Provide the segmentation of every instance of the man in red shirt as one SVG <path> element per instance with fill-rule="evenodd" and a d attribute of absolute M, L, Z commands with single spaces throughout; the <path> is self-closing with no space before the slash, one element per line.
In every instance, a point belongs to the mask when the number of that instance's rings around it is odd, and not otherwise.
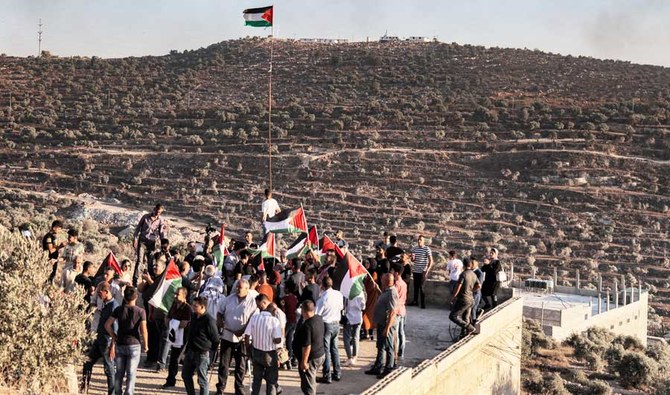
<path fill-rule="evenodd" d="M 398 361 L 403 360 L 406 341 L 405 332 L 406 312 L 407 284 L 402 278 L 402 274 L 404 269 L 401 256 L 398 256 L 391 260 L 390 267 L 391 271 L 395 279 L 395 286 L 398 292 L 398 304 L 395 312 L 398 325 L 398 329 L 396 333 L 395 350 L 396 367 L 398 365 Z"/>
<path fill-rule="evenodd" d="M 289 354 L 289 362 L 287 362 L 287 367 L 297 366 L 297 360 L 293 354 L 293 340 L 298 320 L 296 312 L 298 306 L 297 289 L 297 285 L 292 282 L 286 282 L 286 294 L 282 300 L 282 307 L 287 319 L 285 330 L 286 340 L 286 347 Z"/>

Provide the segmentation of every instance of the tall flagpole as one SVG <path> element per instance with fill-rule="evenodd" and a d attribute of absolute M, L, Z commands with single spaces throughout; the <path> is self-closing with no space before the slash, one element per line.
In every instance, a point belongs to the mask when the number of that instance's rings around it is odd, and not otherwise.
<path fill-rule="evenodd" d="M 268 107 L 268 161 L 269 189 L 272 190 L 272 138 L 271 134 L 272 130 L 272 122 L 271 118 L 272 114 L 272 79 L 273 57 L 274 28 L 274 27 L 274 14 L 271 27 L 272 31 L 270 38 L 270 63 L 269 74 Z"/>

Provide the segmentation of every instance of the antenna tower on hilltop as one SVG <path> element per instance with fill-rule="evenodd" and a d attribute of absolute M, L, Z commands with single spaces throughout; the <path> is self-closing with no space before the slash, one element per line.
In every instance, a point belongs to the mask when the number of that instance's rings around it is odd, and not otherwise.
<path fill-rule="evenodd" d="M 38 28 L 39 26 L 38 35 L 38 52 L 37 56 L 40 57 L 41 55 L 41 48 L 42 36 L 43 32 L 42 27 L 43 26 L 41 18 L 39 20 Z"/>

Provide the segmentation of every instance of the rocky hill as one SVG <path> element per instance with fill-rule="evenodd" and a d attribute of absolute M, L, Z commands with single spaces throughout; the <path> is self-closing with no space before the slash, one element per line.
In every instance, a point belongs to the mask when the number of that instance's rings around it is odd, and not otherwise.
<path fill-rule="evenodd" d="M 418 233 L 429 235 L 443 267 L 445 250 L 454 249 L 480 255 L 486 246 L 498 246 L 519 275 L 528 276 L 534 266 L 540 276 L 549 276 L 557 266 L 563 283 L 574 282 L 575 269 L 581 269 L 582 286 L 594 286 L 598 272 L 606 281 L 626 272 L 659 289 L 653 304 L 662 315 L 670 314 L 668 231 L 670 223 L 670 134 L 667 129 L 670 104 L 670 69 L 530 51 L 440 43 L 363 43 L 328 45 L 278 41 L 274 43 L 273 92 L 273 185 L 282 207 L 305 206 L 309 220 L 322 230 L 343 228 L 354 249 L 365 254 L 385 229 L 398 233 L 404 246 Z M 167 56 L 115 59 L 83 58 L 0 58 L 0 185 L 11 189 L 59 191 L 115 199 L 132 208 L 148 209 L 155 201 L 165 202 L 171 214 L 206 223 L 226 221 L 232 233 L 260 228 L 257 220 L 262 190 L 267 184 L 267 97 L 269 40 L 243 39 Z"/>

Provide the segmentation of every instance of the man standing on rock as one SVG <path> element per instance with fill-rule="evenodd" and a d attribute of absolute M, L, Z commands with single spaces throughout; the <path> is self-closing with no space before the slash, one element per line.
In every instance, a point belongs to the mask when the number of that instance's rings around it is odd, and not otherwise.
<path fill-rule="evenodd" d="M 133 286 L 136 287 L 139 281 L 141 275 L 146 269 L 153 277 L 152 258 L 152 254 L 157 248 L 157 243 L 160 243 L 161 239 L 165 238 L 165 224 L 161 216 L 164 211 L 163 204 L 157 204 L 151 213 L 143 215 L 134 231 L 134 247 L 136 250 L 136 261 L 133 276 Z"/>
<path fill-rule="evenodd" d="M 273 217 L 281 212 L 278 202 L 272 197 L 272 191 L 269 189 L 265 189 L 264 193 L 265 195 L 265 199 L 262 203 L 261 212 L 262 210 L 262 216 L 261 220 L 264 222 Z"/>

